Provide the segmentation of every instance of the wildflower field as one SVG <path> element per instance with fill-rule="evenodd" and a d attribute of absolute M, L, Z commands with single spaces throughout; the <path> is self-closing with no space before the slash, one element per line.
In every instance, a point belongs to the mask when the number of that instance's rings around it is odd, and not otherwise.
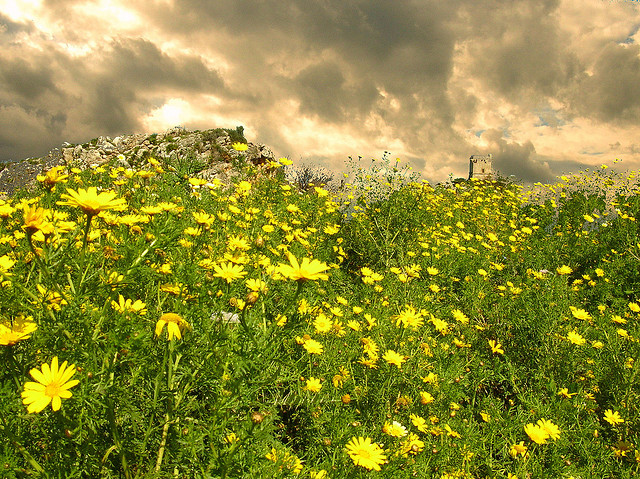
<path fill-rule="evenodd" d="M 433 187 L 406 174 L 406 169 L 382 160 L 356 169 L 339 192 L 320 185 L 302 191 L 285 181 L 282 161 L 260 171 L 247 164 L 233 185 L 199 179 L 192 164 L 175 165 L 151 158 L 128 169 L 107 164 L 85 170 L 56 167 L 40 177 L 35 191 L 22 191 L 0 205 L 0 478 L 441 478 L 635 478 L 640 465 L 640 345 L 640 244 L 637 221 L 640 204 L 634 173 L 622 175 L 603 169 L 560 178 L 557 184 L 525 188 L 502 181 L 467 181 Z"/>

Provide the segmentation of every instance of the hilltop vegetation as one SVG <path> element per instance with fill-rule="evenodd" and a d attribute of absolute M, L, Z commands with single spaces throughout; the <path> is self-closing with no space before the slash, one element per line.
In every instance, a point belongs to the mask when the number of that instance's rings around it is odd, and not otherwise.
<path fill-rule="evenodd" d="M 555 185 L 538 185 L 530 190 L 502 182 L 468 182 L 432 187 L 386 159 L 356 170 L 338 192 L 307 183 L 300 189 L 285 180 L 283 158 L 260 167 L 239 163 L 242 173 L 229 185 L 180 172 L 167 160 L 150 157 L 131 162 L 131 169 L 110 162 L 88 169 L 57 167 L 40 177 L 36 189 L 20 192 L 0 204 L 0 356 L 0 436 L 0 465 L 3 477 L 208 478 L 264 477 L 337 478 L 352 477 L 425 478 L 635 477 L 640 463 L 638 349 L 640 302 L 638 218 L 640 202 L 634 176 L 622 178 L 606 169 L 565 178 Z"/>

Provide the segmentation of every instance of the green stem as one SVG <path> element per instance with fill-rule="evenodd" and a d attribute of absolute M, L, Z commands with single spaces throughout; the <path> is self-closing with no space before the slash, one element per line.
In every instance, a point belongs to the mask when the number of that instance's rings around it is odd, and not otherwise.
<path fill-rule="evenodd" d="M 107 415 L 115 447 L 117 450 L 120 457 L 123 470 L 126 479 L 131 479 L 131 473 L 121 440 L 118 433 L 115 418 L 115 409 L 112 397 L 106 397 L 107 411 Z M 115 374 L 114 371 L 115 364 L 118 356 L 118 352 L 116 352 L 113 357 L 110 369 L 108 390 L 113 386 Z"/>
<path fill-rule="evenodd" d="M 259 345 L 253 333 L 246 322 L 245 317 L 246 308 L 241 311 L 240 320 L 240 322 L 244 330 L 248 337 L 249 337 L 256 348 L 259 348 Z"/>
<path fill-rule="evenodd" d="M 93 215 L 87 214 L 87 219 L 84 231 L 82 249 L 80 263 L 80 269 L 82 272 L 82 276 L 78 285 L 77 291 L 82 292 L 82 286 L 84 282 L 89 268 L 85 268 L 86 258 L 86 251 L 88 240 L 88 235 Z"/>
<path fill-rule="evenodd" d="M 155 468 L 155 472 L 158 473 L 161 467 L 166 446 L 169 429 L 172 422 L 171 418 L 171 414 L 174 405 L 170 401 L 168 405 L 162 432 L 161 442 L 159 448 Z M 167 368 L 167 384 L 168 390 L 171 394 L 171 399 L 175 400 L 175 396 L 173 392 L 174 367 L 177 368 L 182 355 L 178 355 L 174 365 L 173 356 L 175 345 L 174 341 L 168 341 L 167 347 L 168 351 Z"/>
<path fill-rule="evenodd" d="M 12 433 L 10 429 L 3 424 L 5 423 L 0 423 L 0 431 L 8 438 L 11 443 L 22 455 L 26 460 L 37 472 L 45 477 L 49 477 L 43 468 L 28 451 L 24 446 L 17 441 L 15 437 Z"/>
<path fill-rule="evenodd" d="M 295 312 L 295 308 L 297 301 L 298 298 L 305 282 L 305 281 L 301 280 L 297 282 L 297 288 L 291 301 L 287 306 L 284 311 L 283 314 L 287 314 L 289 310 L 293 307 L 293 311 Z"/>
<path fill-rule="evenodd" d="M 15 367 L 12 370 L 12 376 L 16 385 L 17 389 L 22 389 L 22 384 L 17 374 L 15 373 L 20 373 L 21 368 L 15 358 L 13 354 L 13 346 L 9 346 L 5 348 L 6 350 L 6 354 L 9 358 L 9 362 Z"/>
<path fill-rule="evenodd" d="M 236 451 L 246 442 L 249 437 L 251 437 L 256 426 L 256 423 L 251 422 L 250 430 L 246 436 L 242 440 L 238 440 L 230 449 L 224 462 L 222 474 L 221 479 L 226 479 L 228 474 L 229 467 L 231 463 L 233 457 Z M 211 467 L 209 467 L 207 471 L 208 473 Z"/>

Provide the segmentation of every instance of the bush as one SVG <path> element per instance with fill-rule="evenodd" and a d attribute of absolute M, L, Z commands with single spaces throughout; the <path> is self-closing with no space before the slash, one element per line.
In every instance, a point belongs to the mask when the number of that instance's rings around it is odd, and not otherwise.
<path fill-rule="evenodd" d="M 361 170 L 338 197 L 319 187 L 302 194 L 279 177 L 244 178 L 228 188 L 176 180 L 152 162 L 148 170 L 129 171 L 108 165 L 80 173 L 59 170 L 35 192 L 25 192 L 0 204 L 0 356 L 0 434 L 6 438 L 0 449 L 3 477 L 123 477 L 127 478 L 330 477 L 459 478 L 500 477 L 635 477 L 639 468 L 638 283 L 637 189 L 630 185 L 564 194 L 576 185 L 544 185 L 540 196 L 514 185 L 472 181 L 445 188 L 412 181 L 400 168 L 382 167 L 377 178 Z"/>

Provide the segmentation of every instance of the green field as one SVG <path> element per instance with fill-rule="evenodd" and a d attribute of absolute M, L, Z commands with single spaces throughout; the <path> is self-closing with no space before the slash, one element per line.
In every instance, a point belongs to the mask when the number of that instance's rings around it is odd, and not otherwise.
<path fill-rule="evenodd" d="M 523 187 L 503 181 L 468 181 L 433 187 L 385 159 L 355 168 L 340 189 L 315 185 L 302 190 L 286 182 L 281 162 L 261 171 L 247 164 L 232 186 L 198 179 L 187 163 L 176 167 L 154 158 L 129 170 L 106 165 L 86 170 L 57 168 L 42 176 L 35 190 L 20 192 L 0 205 L 0 438 L 0 477 L 93 478 L 512 478 L 635 478 L 640 465 L 640 346 L 640 243 L 637 221 L 640 205 L 635 173 L 619 174 L 605 168 L 560 178 L 556 184 Z"/>

